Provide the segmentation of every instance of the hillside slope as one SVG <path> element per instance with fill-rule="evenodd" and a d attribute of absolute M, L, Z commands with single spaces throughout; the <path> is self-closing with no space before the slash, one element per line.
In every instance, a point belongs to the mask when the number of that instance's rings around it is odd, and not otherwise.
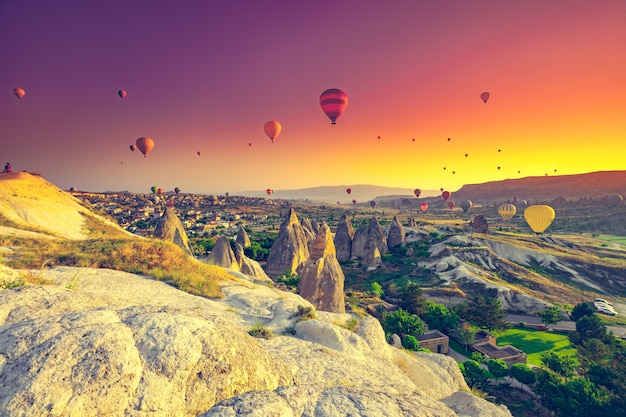
<path fill-rule="evenodd" d="M 39 176 L 24 172 L 0 174 L 0 226 L 21 230 L 25 229 L 68 239 L 85 239 L 89 236 L 87 218 L 107 228 L 126 234 L 118 225 L 102 217 L 95 214 L 80 204 L 79 200 Z M 7 234 L 9 229 L 4 229 Z"/>
<path fill-rule="evenodd" d="M 501 201 L 515 198 L 529 200 L 550 201 L 560 196 L 568 199 L 591 198 L 602 198 L 611 194 L 626 195 L 626 171 L 604 171 L 572 175 L 546 176 L 530 177 L 465 185 L 453 194 L 455 199 L 469 199 L 473 201 Z"/>

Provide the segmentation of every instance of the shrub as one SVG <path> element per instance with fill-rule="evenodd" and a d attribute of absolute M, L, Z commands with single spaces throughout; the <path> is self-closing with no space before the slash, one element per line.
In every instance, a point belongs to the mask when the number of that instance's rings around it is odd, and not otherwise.
<path fill-rule="evenodd" d="M 270 339 L 273 335 L 273 334 L 272 330 L 265 327 L 259 322 L 257 322 L 248 332 L 251 336 L 259 338 Z"/>
<path fill-rule="evenodd" d="M 407 349 L 413 351 L 417 351 L 419 348 L 419 343 L 417 339 L 414 336 L 410 335 L 405 335 L 402 340 L 402 346 Z"/>
<path fill-rule="evenodd" d="M 308 306 L 300 305 L 297 307 L 297 311 L 289 318 L 296 318 L 296 322 L 314 319 L 317 317 L 315 310 L 312 306 Z"/>

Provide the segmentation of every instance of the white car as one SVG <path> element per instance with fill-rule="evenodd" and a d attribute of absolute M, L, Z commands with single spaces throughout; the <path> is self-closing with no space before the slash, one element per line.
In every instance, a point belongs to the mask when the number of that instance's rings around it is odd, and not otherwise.
<path fill-rule="evenodd" d="M 602 313 L 608 315 L 613 316 L 617 315 L 617 312 L 613 309 L 608 306 L 603 306 L 599 305 L 601 306 L 596 306 L 597 311 L 600 313 Z"/>
<path fill-rule="evenodd" d="M 594 306 L 597 303 L 609 305 L 609 306 L 613 307 L 613 304 L 605 300 L 600 298 L 596 298 L 595 300 L 594 298 Z"/>

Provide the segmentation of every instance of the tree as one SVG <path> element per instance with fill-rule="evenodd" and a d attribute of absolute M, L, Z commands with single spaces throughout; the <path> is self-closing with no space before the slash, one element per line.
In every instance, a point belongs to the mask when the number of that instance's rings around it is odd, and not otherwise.
<path fill-rule="evenodd" d="M 465 379 L 467 384 L 471 387 L 482 387 L 486 385 L 488 380 L 488 374 L 486 370 L 484 370 L 478 362 L 471 360 L 463 362 L 462 373 Z"/>
<path fill-rule="evenodd" d="M 427 323 L 430 329 L 437 329 L 445 333 L 453 329 L 457 328 L 460 320 L 458 316 L 455 312 L 448 309 L 445 305 L 433 302 L 428 299 L 426 310 L 423 316 L 424 321 Z"/>
<path fill-rule="evenodd" d="M 455 310 L 460 317 L 481 328 L 484 328 L 491 332 L 495 330 L 503 330 L 510 327 L 508 323 L 505 319 L 505 315 L 501 308 L 501 304 L 498 298 L 489 296 L 485 297 L 479 294 L 472 297 L 468 302 L 459 304 L 456 310 Z"/>
<path fill-rule="evenodd" d="M 597 339 L 604 340 L 606 337 L 606 327 L 598 316 L 594 314 L 595 315 L 581 317 L 576 323 L 576 332 L 572 332 L 570 335 L 570 340 L 573 344 L 578 345 L 584 341 L 590 339 Z"/>
<path fill-rule="evenodd" d="M 418 316 L 410 313 L 402 309 L 399 309 L 393 312 L 383 315 L 383 321 L 382 325 L 384 330 L 387 335 L 396 334 L 402 338 L 405 335 L 416 335 L 423 334 L 424 328 L 423 323 Z"/>
<path fill-rule="evenodd" d="M 546 306 L 543 312 L 536 313 L 536 315 L 540 317 L 542 322 L 548 326 L 556 323 L 560 320 L 561 316 L 561 309 L 557 306 L 552 306 L 550 307 Z"/>
<path fill-rule="evenodd" d="M 561 376 L 566 377 L 570 377 L 575 374 L 576 366 L 576 362 L 573 356 L 563 355 L 559 355 L 551 351 L 542 354 L 541 360 L 544 365 L 551 370 Z"/>
<path fill-rule="evenodd" d="M 580 303 L 575 306 L 570 314 L 570 319 L 576 322 L 581 318 L 585 316 L 591 316 L 595 314 L 595 310 L 590 303 Z"/>
<path fill-rule="evenodd" d="M 382 286 L 377 282 L 372 282 L 371 286 L 370 287 L 370 293 L 376 297 L 377 297 L 381 298 L 384 293 Z"/>
<path fill-rule="evenodd" d="M 417 283 L 408 280 L 406 287 L 398 294 L 400 299 L 399 304 L 398 302 L 399 307 L 407 311 L 412 314 L 419 315 L 423 314 L 426 309 L 426 301 L 423 295 L 422 289 L 420 287 Z"/>
<path fill-rule="evenodd" d="M 518 381 L 523 385 L 532 385 L 536 380 L 536 375 L 534 371 L 527 365 L 523 363 L 514 363 L 510 368 L 510 375 Z"/>
<path fill-rule="evenodd" d="M 507 364 L 503 360 L 495 359 L 488 359 L 487 366 L 489 371 L 496 379 L 497 382 L 499 379 L 509 375 L 509 369 Z"/>
<path fill-rule="evenodd" d="M 476 330 L 469 327 L 461 326 L 458 330 L 458 339 L 459 343 L 463 344 L 467 351 L 468 346 L 474 343 L 475 341 Z"/>

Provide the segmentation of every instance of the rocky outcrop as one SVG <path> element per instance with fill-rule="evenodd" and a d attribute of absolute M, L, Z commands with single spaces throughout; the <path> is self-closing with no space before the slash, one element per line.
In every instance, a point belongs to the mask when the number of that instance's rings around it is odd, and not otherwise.
<path fill-rule="evenodd" d="M 276 278 L 286 273 L 299 273 L 302 265 L 309 258 L 308 242 L 309 244 L 308 234 L 300 223 L 294 209 L 290 208 L 285 218 L 280 227 L 278 235 L 271 247 L 266 266 L 266 272 L 271 278 Z"/>
<path fill-rule="evenodd" d="M 352 242 L 351 253 L 351 258 L 371 260 L 376 248 L 381 256 L 388 253 L 387 241 L 383 230 L 375 216 L 370 219 L 367 227 L 361 226 L 356 231 Z"/>
<path fill-rule="evenodd" d="M 301 222 L 302 227 L 305 232 L 307 241 L 309 242 L 315 239 L 317 232 L 313 226 L 309 218 L 303 218 Z"/>
<path fill-rule="evenodd" d="M 351 221 L 347 218 L 347 214 L 344 212 L 338 223 L 334 239 L 337 259 L 341 262 L 345 262 L 351 260 L 351 251 L 352 243 L 355 233 Z"/>
<path fill-rule="evenodd" d="M 240 245 L 243 249 L 244 248 L 250 247 L 251 243 L 249 236 L 247 232 L 243 226 L 241 226 L 238 231 L 236 239 L 236 243 Z"/>
<path fill-rule="evenodd" d="M 161 239 L 173 242 L 184 250 L 187 254 L 192 254 L 189 244 L 189 239 L 181 222 L 175 213 L 173 208 L 167 206 L 163 214 L 158 221 L 154 232 L 154 236 Z"/>
<path fill-rule="evenodd" d="M 297 292 L 319 310 L 345 314 L 344 287 L 345 276 L 337 259 L 331 231 L 327 224 L 322 224 L 316 238 L 310 245 L 310 256 L 303 265 Z"/>
<path fill-rule="evenodd" d="M 405 241 L 405 233 L 404 228 L 398 220 L 396 216 L 394 216 L 393 220 L 390 226 L 387 236 L 387 244 L 389 248 L 400 247 L 404 247 L 406 242 Z"/>
<path fill-rule="evenodd" d="M 470 222 L 467 227 L 466 227 L 468 231 L 472 232 L 483 233 L 489 233 L 489 226 L 487 221 L 484 217 L 483 215 L 478 215 L 474 217 L 473 221 Z"/>
<path fill-rule="evenodd" d="M 457 416 L 483 416 L 510 417 L 510 412 L 477 397 L 466 397 L 461 393 L 468 389 L 454 360 L 443 355 L 408 352 L 388 346 L 380 323 L 374 318 L 318 311 L 316 319 L 296 323 L 295 312 L 307 302 L 295 294 L 278 291 L 267 286 L 234 280 L 222 283 L 223 299 L 211 300 L 186 294 L 164 283 L 117 271 L 64 267 L 41 270 L 41 276 L 56 284 L 0 291 L 0 414 L 8 416 L 101 415 L 168 417 L 261 415 L 266 416 L 320 416 L 324 417 L 384 415 L 390 417 L 421 416 Z M 245 331 L 258 324 L 273 330 L 274 336 L 267 340 L 253 338 Z M 354 333 L 342 327 L 349 320 L 357 320 L 358 327 Z M 80 279 L 74 291 L 65 287 L 78 275 Z"/>
<path fill-rule="evenodd" d="M 261 265 L 256 261 L 246 256 L 244 252 L 244 248 L 240 244 L 236 243 L 235 257 L 238 263 L 238 269 L 241 273 L 254 278 L 258 281 L 268 283 L 272 282 L 271 278 L 267 275 Z"/>
<path fill-rule="evenodd" d="M 207 263 L 220 266 L 226 268 L 237 270 L 239 270 L 239 263 L 231 247 L 228 239 L 224 236 L 220 236 L 217 240 L 210 253 L 207 260 Z"/>

